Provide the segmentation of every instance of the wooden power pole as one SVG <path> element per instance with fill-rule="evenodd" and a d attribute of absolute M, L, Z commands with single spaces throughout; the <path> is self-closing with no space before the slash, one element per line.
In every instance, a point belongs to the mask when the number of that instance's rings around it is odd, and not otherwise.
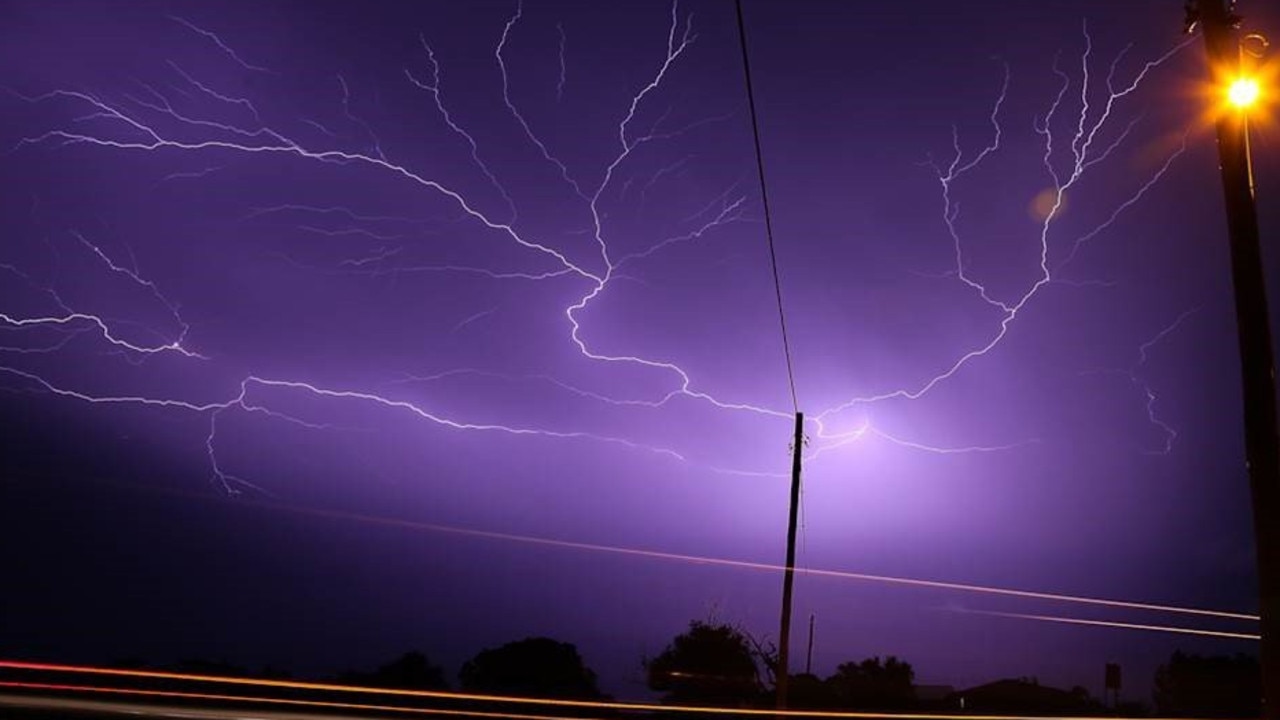
<path fill-rule="evenodd" d="M 776 707 L 784 710 L 787 705 L 787 694 L 789 675 L 789 653 L 794 575 L 797 520 L 801 483 L 801 463 L 803 448 L 803 413 L 797 412 L 795 418 L 788 529 L 787 537 L 786 560 L 783 583 L 778 655 L 778 665 L 775 672 L 776 694 Z"/>
<path fill-rule="evenodd" d="M 1263 718 L 1280 720 L 1280 607 L 1280 432 L 1277 425 L 1276 391 L 1273 350 L 1249 150 L 1247 107 L 1230 107 L 1218 113 L 1216 124 L 1221 176 L 1224 191 L 1242 375 L 1246 464 L 1251 493 L 1260 599 Z M 1223 0 L 1198 0 L 1193 19 L 1201 24 L 1213 84 L 1224 90 L 1240 76 L 1241 48 L 1236 28 L 1238 20 Z"/>
<path fill-rule="evenodd" d="M 812 665 L 812 660 L 814 641 L 814 633 L 815 615 L 811 613 L 809 620 L 809 628 L 806 658 L 805 675 L 811 675 Z"/>

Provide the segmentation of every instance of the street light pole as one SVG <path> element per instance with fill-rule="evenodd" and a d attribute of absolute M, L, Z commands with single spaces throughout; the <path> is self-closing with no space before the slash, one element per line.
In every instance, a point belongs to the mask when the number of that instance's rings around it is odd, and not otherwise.
<path fill-rule="evenodd" d="M 1247 107 L 1251 98 L 1232 94 L 1233 106 L 1218 115 L 1216 128 L 1229 237 L 1242 376 L 1246 463 L 1251 491 L 1260 599 L 1263 718 L 1280 720 L 1280 518 L 1280 430 L 1277 425 L 1274 359 L 1249 150 Z M 1222 0 L 1200 0 L 1197 6 L 1214 86 L 1226 88 L 1240 79 L 1240 48 L 1235 18 Z"/>

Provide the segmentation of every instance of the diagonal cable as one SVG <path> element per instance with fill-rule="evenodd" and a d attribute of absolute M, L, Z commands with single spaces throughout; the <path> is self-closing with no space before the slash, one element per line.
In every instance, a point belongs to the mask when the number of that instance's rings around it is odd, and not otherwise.
<path fill-rule="evenodd" d="M 769 204 L 768 199 L 764 165 L 761 149 L 760 134 L 750 68 L 745 27 L 741 0 L 735 0 L 737 21 L 748 102 L 752 125 L 754 145 L 770 259 L 790 391 L 794 409 L 799 412 L 798 398 L 796 390 L 792 354 L 790 346 L 785 315 Z"/>

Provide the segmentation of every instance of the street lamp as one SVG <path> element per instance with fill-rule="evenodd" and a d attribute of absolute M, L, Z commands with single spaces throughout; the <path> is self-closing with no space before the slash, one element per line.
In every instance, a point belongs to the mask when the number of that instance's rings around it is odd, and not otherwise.
<path fill-rule="evenodd" d="M 1258 81 L 1251 77 L 1241 77 L 1232 82 L 1228 87 L 1227 96 L 1229 103 L 1240 110 L 1247 110 L 1255 104 L 1260 96 L 1260 87 Z"/>
<path fill-rule="evenodd" d="M 1275 368 L 1249 148 L 1249 114 L 1262 97 L 1261 83 L 1253 73 L 1242 72 L 1243 45 L 1237 35 L 1239 20 L 1221 0 L 1200 0 L 1194 5 L 1195 19 L 1202 22 L 1208 65 L 1225 96 L 1227 107 L 1217 109 L 1215 121 L 1227 221 L 1241 367 L 1246 465 L 1248 471 L 1255 536 L 1260 613 L 1263 717 L 1267 720 L 1280 720 L 1280 521 L 1280 427 L 1277 422 Z"/>

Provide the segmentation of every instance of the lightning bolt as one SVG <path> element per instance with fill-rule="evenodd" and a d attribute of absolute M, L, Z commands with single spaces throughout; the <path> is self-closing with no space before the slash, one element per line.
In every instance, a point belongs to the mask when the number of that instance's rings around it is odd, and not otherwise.
<path fill-rule="evenodd" d="M 545 160 L 556 166 L 563 180 L 572 187 L 579 197 L 586 200 L 587 196 L 578 183 L 570 174 L 566 164 L 552 154 L 545 143 L 535 134 L 524 116 L 512 101 L 510 95 L 510 77 L 503 52 L 509 39 L 511 31 L 523 16 L 523 0 L 517 0 L 516 10 L 505 24 L 494 54 L 502 79 L 502 96 L 506 107 L 522 128 L 526 137 L 536 146 Z"/>
<path fill-rule="evenodd" d="M 712 232 L 749 220 L 747 197 L 735 183 L 680 222 L 681 229 L 630 252 L 619 252 L 610 244 L 605 200 L 630 191 L 634 177 L 623 178 L 638 151 L 732 117 L 733 113 L 696 120 L 676 129 L 662 128 L 671 110 L 643 129 L 640 117 L 696 40 L 691 15 L 682 13 L 678 0 L 671 3 L 664 51 L 650 74 L 618 111 L 615 150 L 590 184 L 570 168 L 534 130 L 534 124 L 511 98 L 510 41 L 525 14 L 521 1 L 505 22 L 493 51 L 503 105 L 520 132 L 585 206 L 596 251 L 588 258 L 523 230 L 516 201 L 486 160 L 479 141 L 450 110 L 442 90 L 442 67 L 425 35 L 418 34 L 426 71 L 402 67 L 404 79 L 429 99 L 432 110 L 467 149 L 472 163 L 503 203 L 500 217 L 446 181 L 388 155 L 373 125 L 353 110 L 354 91 L 344 75 L 337 75 L 339 109 L 369 147 L 344 147 L 341 134 L 311 118 L 296 118 L 309 129 L 301 137 L 266 123 L 251 99 L 223 92 L 169 60 L 166 66 L 182 84 L 137 84 L 140 90 L 113 97 L 67 88 L 20 98 L 29 103 L 66 105 L 81 113 L 66 125 L 20 140 L 15 150 L 85 146 L 112 152 L 194 156 L 280 156 L 315 163 L 321 171 L 339 173 L 350 167 L 374 172 L 451 203 L 456 222 L 468 224 L 522 251 L 533 267 L 502 268 L 411 260 L 404 239 L 432 223 L 420 218 L 362 213 L 349 207 L 285 204 L 251 209 L 242 222 L 313 217 L 321 220 L 292 224 L 298 232 L 323 238 L 372 240 L 379 246 L 326 267 L 278 253 L 299 268 L 338 274 L 373 276 L 455 272 L 497 282 L 523 281 L 573 284 L 576 299 L 561 308 L 571 348 L 591 362 L 649 370 L 670 381 L 670 388 L 651 397 L 616 397 L 588 390 L 549 375 L 509 376 L 523 381 L 549 383 L 567 394 L 615 407 L 661 408 L 683 398 L 720 410 L 790 421 L 791 413 L 750 402 L 722 399 L 701 388 L 676 360 L 596 346 L 582 317 L 616 280 L 644 280 L 621 272 L 677 245 L 699 241 Z M 1105 80 L 1106 100 L 1090 105 L 1092 41 L 1085 26 L 1079 113 L 1064 144 L 1053 121 L 1063 111 L 1072 79 L 1054 63 L 1062 84 L 1036 131 L 1043 139 L 1043 167 L 1052 181 L 1053 205 L 1038 228 L 1039 266 L 1017 297 L 1000 299 L 968 264 L 954 187 L 1001 150 L 1003 109 L 1013 76 L 1007 64 L 990 116 L 991 138 L 975 153 L 965 153 L 958 129 L 953 129 L 951 161 L 927 164 L 935 174 L 955 266 L 948 276 L 956 279 L 995 315 L 991 334 L 958 354 L 937 372 L 913 384 L 850 398 L 813 415 L 819 442 L 809 460 L 869 437 L 909 450 L 945 454 L 998 452 L 1020 448 L 1037 440 L 955 446 L 934 445 L 864 423 L 852 428 L 837 427 L 847 411 L 894 399 L 918 400 L 1000 344 L 1021 311 L 1056 274 L 1051 271 L 1051 232 L 1066 193 L 1121 146 L 1135 126 L 1134 120 L 1105 146 L 1100 142 L 1118 104 L 1137 89 L 1144 78 L 1185 46 L 1185 41 L 1144 66 L 1126 85 L 1115 82 L 1123 52 L 1113 60 Z M 246 374 L 229 396 L 214 402 L 137 394 L 98 394 L 72 388 L 21 367 L 0 366 L 1 372 L 38 391 L 93 404 L 133 404 L 203 414 L 210 418 L 205 447 L 214 478 L 227 492 L 268 492 L 218 462 L 219 422 L 237 410 L 324 431 L 335 426 L 303 420 L 250 399 L 251 390 L 310 396 L 334 405 L 361 403 L 447 429 L 606 443 L 687 463 L 688 456 L 674 449 L 586 431 L 489 423 L 449 416 L 390 392 L 328 386 L 295 379 Z M 57 302 L 60 311 L 46 314 L 0 313 L 0 327 L 17 332 L 41 328 L 63 331 L 58 343 L 0 348 L 15 355 L 56 352 L 89 332 L 127 356 L 175 355 L 188 360 L 209 359 L 187 347 L 190 328 L 178 313 L 179 308 L 136 268 L 120 264 L 83 236 L 76 236 L 109 270 L 148 292 L 173 315 L 179 332 L 152 344 L 122 337 L 121 323 Z M 1185 145 L 1098 227 L 1074 240 L 1059 269 L 1156 185 Z M 217 35 L 177 16 L 172 21 L 208 40 L 245 71 L 274 72 L 248 62 Z M 639 189 L 641 209 L 655 183 L 684 170 L 692 155 L 658 168 Z M 555 89 L 557 100 L 563 99 L 567 73 L 564 24 L 557 24 L 559 72 Z M 198 171 L 169 173 L 162 180 L 198 178 L 226 167 L 218 164 Z M 704 466 L 716 472 L 753 477 L 778 476 L 751 469 Z M 452 328 L 454 334 L 495 311 L 487 310 L 464 317 Z M 170 94 L 209 102 L 210 108 L 196 113 Z M 1057 168 L 1068 152 L 1066 173 Z M 214 106 L 221 120 L 208 117 Z M 456 373 L 488 372 L 463 368 Z"/>
<path fill-rule="evenodd" d="M 1182 313 L 1172 322 L 1139 346 L 1137 359 L 1128 369 L 1108 369 L 1099 372 L 1123 377 L 1131 383 L 1145 400 L 1145 410 L 1149 423 L 1160 430 L 1163 436 L 1163 446 L 1157 450 L 1148 450 L 1146 454 L 1157 455 L 1167 455 L 1172 451 L 1174 443 L 1178 436 L 1177 430 L 1157 412 L 1159 397 L 1153 385 L 1141 374 L 1149 359 L 1149 353 L 1154 347 L 1179 328 L 1189 317 L 1198 312 L 1199 308 L 1193 308 Z"/>
<path fill-rule="evenodd" d="M 420 35 L 419 40 L 427 55 L 430 66 L 431 78 L 430 82 L 419 80 L 407 68 L 404 73 L 411 83 L 430 94 L 438 111 L 450 129 L 465 140 L 469 147 L 472 160 L 502 197 L 507 205 L 510 213 L 508 224 L 515 224 L 518 215 L 515 203 L 489 167 L 480 157 L 478 145 L 474 137 L 455 122 L 442 100 L 440 89 L 440 70 L 433 51 L 424 36 Z M 563 29 L 561 35 L 563 43 Z"/>
<path fill-rule="evenodd" d="M 274 73 L 270 69 L 252 64 L 246 61 L 234 50 L 230 47 L 214 32 L 204 29 L 185 19 L 174 15 L 168 15 L 169 19 L 210 40 L 222 51 L 244 69 L 265 73 Z"/>
<path fill-rule="evenodd" d="M 190 327 L 182 318 L 176 305 L 161 293 L 154 283 L 141 277 L 135 270 L 117 264 L 99 247 L 78 232 L 72 231 L 73 236 L 112 272 L 126 277 L 133 283 L 145 289 L 167 309 L 180 329 L 176 337 L 166 342 L 148 344 L 122 337 L 117 326 L 128 324 L 122 321 L 113 321 L 101 315 L 72 309 L 52 287 L 45 289 L 60 312 L 20 316 L 0 311 L 0 326 L 16 330 L 49 328 L 77 333 L 93 328 L 114 349 L 128 352 L 136 356 L 147 356 L 173 352 L 187 358 L 204 360 L 209 359 L 184 345 Z M 6 268 L 33 283 L 30 277 L 10 266 Z M 43 352 L 63 347 L 70 338 L 61 343 L 38 351 Z M 11 348 L 16 352 L 23 352 L 23 348 Z M 164 334 L 152 331 L 157 337 Z"/>
<path fill-rule="evenodd" d="M 242 106 L 248 110 L 256 123 L 261 124 L 261 118 L 255 105 L 247 98 L 231 96 L 217 91 L 196 79 L 171 60 L 165 62 L 171 68 L 190 85 L 208 96 L 227 104 Z"/>
<path fill-rule="evenodd" d="M 557 102 L 563 101 L 564 92 L 566 84 L 567 73 L 566 52 L 567 38 L 562 21 L 556 24 L 559 42 L 558 49 L 558 64 L 559 74 L 556 89 Z"/>
<path fill-rule="evenodd" d="M 225 169 L 226 166 L 217 165 L 219 166 L 212 166 L 196 171 L 180 171 L 167 174 L 156 183 L 155 187 L 169 181 L 181 179 L 201 179 L 221 170 Z"/>
<path fill-rule="evenodd" d="M 817 414 L 814 419 L 822 446 L 814 455 L 844 446 L 870 434 L 890 439 L 881 433 L 873 433 L 869 425 L 839 431 L 828 426 L 849 411 L 890 400 L 917 401 L 976 361 L 998 348 L 1021 313 L 1047 284 L 1058 281 L 1055 271 L 1071 261 L 1082 246 L 1108 230 L 1125 211 L 1139 202 L 1163 177 L 1173 162 L 1186 150 L 1186 135 L 1180 147 L 1167 156 L 1163 164 L 1134 194 L 1120 203 L 1102 223 L 1069 244 L 1066 259 L 1051 267 L 1052 236 L 1066 196 L 1089 175 L 1089 171 L 1107 159 L 1125 142 L 1138 121 L 1132 119 L 1105 148 L 1096 142 L 1111 123 L 1118 104 L 1138 89 L 1147 76 L 1193 42 L 1187 38 L 1138 69 L 1127 84 L 1116 84 L 1119 64 L 1129 50 L 1127 46 L 1112 60 L 1104 83 L 1106 96 L 1100 107 L 1090 102 L 1096 82 L 1089 72 L 1093 45 L 1087 24 L 1081 26 L 1084 40 L 1079 85 L 1079 111 L 1064 142 L 1054 124 L 1055 117 L 1066 110 L 1064 101 L 1074 81 L 1055 58 L 1052 70 L 1061 82 L 1042 120 L 1037 118 L 1032 127 L 1042 140 L 1042 167 L 1050 180 L 1049 205 L 1039 225 L 1036 240 L 1040 257 L 1034 272 L 1016 298 L 1000 299 L 970 268 L 965 255 L 965 242 L 959 228 L 960 204 L 953 198 L 954 185 L 1001 150 L 1003 131 L 1000 117 L 1010 88 L 1011 74 L 1007 63 L 1003 67 L 1003 79 L 989 116 L 991 139 L 975 153 L 966 154 L 957 128 L 952 129 L 952 159 L 944 165 L 931 159 L 924 164 L 934 172 L 940 188 L 942 222 L 951 241 L 954 266 L 945 276 L 955 278 L 995 314 L 994 329 L 987 338 L 959 353 L 939 371 L 914 384 L 850 398 Z M 896 444 L 938 452 L 947 450 L 905 440 Z M 1030 441 L 971 449 L 980 451 L 1022 446 Z M 1068 153 L 1066 170 L 1060 169 L 1065 148 Z"/>

